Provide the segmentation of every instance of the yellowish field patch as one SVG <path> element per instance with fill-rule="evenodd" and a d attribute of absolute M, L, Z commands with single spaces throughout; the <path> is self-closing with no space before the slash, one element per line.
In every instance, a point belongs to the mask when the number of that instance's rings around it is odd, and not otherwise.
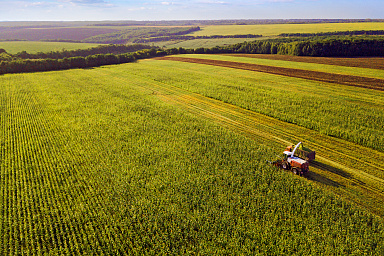
<path fill-rule="evenodd" d="M 201 30 L 193 33 L 191 35 L 200 36 L 223 35 L 250 34 L 259 34 L 265 36 L 276 36 L 283 33 L 317 33 L 324 32 L 347 31 L 372 30 L 384 30 L 384 23 L 378 22 L 368 22 L 366 23 L 330 23 L 308 24 L 277 24 L 255 25 L 227 25 L 207 26 L 201 27 Z"/>

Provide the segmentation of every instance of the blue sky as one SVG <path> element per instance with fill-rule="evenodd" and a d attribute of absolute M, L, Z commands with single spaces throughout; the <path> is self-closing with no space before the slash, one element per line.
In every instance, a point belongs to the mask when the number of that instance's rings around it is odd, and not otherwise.
<path fill-rule="evenodd" d="M 0 21 L 49 21 L 118 20 L 178 20 L 201 19 L 279 19 L 302 18 L 344 18 L 348 19 L 365 18 L 379 19 L 384 18 L 384 0 L 281 0 L 241 0 L 237 1 L 233 0 L 141 0 L 137 1 L 107 0 L 6 0 L 0 0 Z"/>

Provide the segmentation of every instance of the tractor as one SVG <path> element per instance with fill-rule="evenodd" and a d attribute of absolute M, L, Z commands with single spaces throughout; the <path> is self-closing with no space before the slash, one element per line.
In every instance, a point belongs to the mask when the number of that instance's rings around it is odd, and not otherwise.
<path fill-rule="evenodd" d="M 301 141 L 295 146 L 291 146 L 287 147 L 283 153 L 283 157 L 270 163 L 275 166 L 283 169 L 292 171 L 295 174 L 302 176 L 308 172 L 309 168 L 309 162 L 315 159 L 315 152 L 303 147 Z"/>

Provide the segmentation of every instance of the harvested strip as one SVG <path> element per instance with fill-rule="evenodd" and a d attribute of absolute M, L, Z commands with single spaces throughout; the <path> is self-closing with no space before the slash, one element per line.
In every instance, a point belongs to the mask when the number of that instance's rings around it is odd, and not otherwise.
<path fill-rule="evenodd" d="M 355 57 L 351 58 L 345 57 L 344 58 L 338 57 L 319 57 L 297 56 L 284 55 L 268 54 L 224 54 L 222 55 L 237 57 L 244 57 L 264 59 L 277 60 L 289 61 L 309 63 L 332 65 L 351 67 L 365 68 L 376 69 L 380 69 L 384 70 L 384 57 Z"/>
<path fill-rule="evenodd" d="M 218 66 L 241 69 L 254 71 L 286 76 L 318 81 L 341 84 L 346 85 L 366 88 L 384 91 L 384 79 L 380 79 L 356 76 L 336 74 L 322 72 L 288 68 L 270 66 L 264 65 L 244 63 L 227 61 L 215 60 L 193 58 L 177 57 L 162 57 L 157 59 L 180 61 L 194 63 L 211 65 Z"/>

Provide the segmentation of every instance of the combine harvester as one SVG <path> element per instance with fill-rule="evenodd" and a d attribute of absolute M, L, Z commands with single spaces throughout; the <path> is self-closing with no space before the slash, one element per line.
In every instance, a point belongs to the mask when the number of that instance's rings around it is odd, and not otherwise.
<path fill-rule="evenodd" d="M 309 168 L 309 162 L 315 160 L 315 151 L 311 151 L 310 149 L 303 147 L 301 141 L 295 146 L 288 146 L 283 153 L 285 155 L 281 159 L 271 162 L 275 166 L 287 170 L 291 170 L 295 174 L 303 176 L 308 172 Z"/>

